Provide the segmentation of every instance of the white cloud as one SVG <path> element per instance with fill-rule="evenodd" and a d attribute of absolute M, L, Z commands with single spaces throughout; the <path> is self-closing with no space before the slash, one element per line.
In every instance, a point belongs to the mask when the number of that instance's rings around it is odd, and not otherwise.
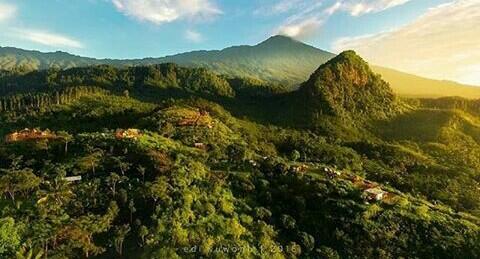
<path fill-rule="evenodd" d="M 298 10 L 301 8 L 306 8 L 305 4 L 310 1 L 302 0 L 276 0 L 275 4 L 271 2 L 267 4 L 264 2 L 260 3 L 260 7 L 259 5 L 253 12 L 254 15 L 267 16 L 277 15 L 286 13 Z"/>
<path fill-rule="evenodd" d="M 333 5 L 332 5 L 326 9 L 324 10 L 325 14 L 329 15 L 329 16 L 333 14 L 339 10 L 340 10 L 342 6 L 342 2 L 340 1 L 335 2 Z"/>
<path fill-rule="evenodd" d="M 271 9 L 273 13 L 277 14 L 284 13 L 296 8 L 302 0 L 282 0 L 274 5 Z"/>
<path fill-rule="evenodd" d="M 307 38 L 315 33 L 320 26 L 321 26 L 322 22 L 315 17 L 313 17 L 308 19 L 300 21 L 297 23 L 288 24 L 281 26 L 278 30 L 278 34 L 279 34 L 299 39 Z"/>
<path fill-rule="evenodd" d="M 83 44 L 78 41 L 63 35 L 56 34 L 48 32 L 22 29 L 14 29 L 13 32 L 16 37 L 30 41 L 36 43 L 52 47 L 57 47 L 78 48 L 83 48 Z"/>
<path fill-rule="evenodd" d="M 199 32 L 192 30 L 187 30 L 185 33 L 185 37 L 186 39 L 195 43 L 199 43 L 203 41 L 204 40 L 203 36 Z"/>
<path fill-rule="evenodd" d="M 351 38 L 340 39 L 334 43 L 333 48 L 337 52 L 348 49 L 353 49 L 373 63 L 390 67 L 412 73 L 434 78 L 454 80 L 472 84 L 480 85 L 480 0 L 458 0 L 429 9 L 426 13 L 410 24 L 391 31 Z"/>
<path fill-rule="evenodd" d="M 305 0 L 304 3 L 300 4 L 295 7 L 297 11 L 290 15 L 285 21 L 285 22 L 274 30 L 274 34 L 280 34 L 299 39 L 305 39 L 313 35 L 317 32 L 319 27 L 323 24 L 324 18 L 320 15 L 318 13 L 321 7 L 324 4 L 320 1 L 305 6 Z"/>
<path fill-rule="evenodd" d="M 375 13 L 379 12 L 398 6 L 399 6 L 404 4 L 412 0 L 365 0 L 361 1 L 340 1 L 336 3 L 341 3 L 342 7 L 341 9 L 348 11 L 352 16 L 358 16 L 370 13 Z"/>
<path fill-rule="evenodd" d="M 0 22 L 3 21 L 8 20 L 14 17 L 16 13 L 16 7 L 12 5 L 4 3 L 0 3 Z"/>
<path fill-rule="evenodd" d="M 126 15 L 142 21 L 150 22 L 159 25 L 181 19 L 209 19 L 223 12 L 213 3 L 209 0 L 111 0 L 116 9 Z"/>
<path fill-rule="evenodd" d="M 315 34 L 321 26 L 329 17 L 338 12 L 347 12 L 353 16 L 359 16 L 371 13 L 377 13 L 406 3 L 412 0 L 337 0 L 333 1 L 313 0 L 281 0 L 274 5 L 269 7 L 273 10 L 269 14 L 276 14 L 288 11 L 290 15 L 285 22 L 276 28 L 273 32 L 297 38 L 305 39 Z M 330 4 L 325 6 L 325 3 Z"/>

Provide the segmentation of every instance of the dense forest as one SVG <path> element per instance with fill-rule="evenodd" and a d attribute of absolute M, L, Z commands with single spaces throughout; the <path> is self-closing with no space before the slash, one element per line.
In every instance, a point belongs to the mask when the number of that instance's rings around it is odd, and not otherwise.
<path fill-rule="evenodd" d="M 186 68 L 170 63 L 147 66 L 127 67 L 101 66 L 31 71 L 2 71 L 0 78 L 0 136 L 4 137 L 0 145 L 0 258 L 480 258 L 480 122 L 479 101 L 456 98 L 426 99 L 406 99 L 396 96 L 387 82 L 373 72 L 366 62 L 352 51 L 346 51 L 322 65 L 297 90 L 287 91 L 282 85 L 255 79 L 219 75 L 203 68 Z"/>

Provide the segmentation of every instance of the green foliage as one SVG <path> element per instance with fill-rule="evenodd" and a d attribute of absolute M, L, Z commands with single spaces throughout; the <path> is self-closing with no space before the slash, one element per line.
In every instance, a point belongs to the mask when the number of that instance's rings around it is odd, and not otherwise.
<path fill-rule="evenodd" d="M 4 94 L 0 99 L 0 134 L 4 135 L 23 128 L 51 129 L 58 139 L 0 142 L 0 253 L 3 258 L 81 258 L 85 257 L 118 258 L 476 258 L 480 256 L 480 200 L 478 193 L 480 162 L 480 125 L 476 102 L 458 99 L 397 101 L 385 82 L 371 72 L 366 63 L 352 52 L 346 52 L 321 67 L 300 90 L 285 94 L 278 86 L 251 79 L 238 79 L 215 75 L 203 69 L 189 69 L 170 64 L 120 69 L 108 66 L 29 72 L 4 72 L 1 82 Z M 382 201 L 366 201 L 364 190 L 374 186 L 387 192 Z M 258 47 L 267 49 L 276 44 L 285 49 L 300 43 L 274 38 Z M 139 129 L 132 137 L 116 133 L 117 129 Z"/>
<path fill-rule="evenodd" d="M 247 77 L 256 81 L 284 85 L 282 91 L 291 90 L 304 81 L 322 64 L 323 64 L 336 55 L 313 47 L 284 36 L 275 36 L 255 46 L 242 46 L 230 47 L 220 51 L 196 51 L 160 58 L 149 58 L 138 60 L 120 60 L 96 59 L 77 56 L 62 52 L 48 53 L 5 47 L 0 47 L 0 74 L 8 75 L 14 73 L 24 74 L 37 69 L 67 69 L 77 67 L 108 65 L 118 67 L 148 65 L 172 62 L 184 66 L 206 68 L 219 74 L 243 78 Z M 414 97 L 434 98 L 448 96 L 460 96 L 464 98 L 480 98 L 480 90 L 476 87 L 461 84 L 442 80 L 435 80 L 424 78 L 383 67 L 373 66 L 372 69 L 390 83 L 395 92 L 401 96 Z M 261 95 L 266 94 L 278 88 L 263 87 L 264 83 L 260 83 L 254 90 L 245 89 L 247 94 Z"/>
<path fill-rule="evenodd" d="M 347 51 L 340 54 L 323 65 L 318 69 L 302 87 L 301 91 L 304 92 L 304 99 L 310 106 L 310 112 L 328 115 L 354 117 L 355 119 L 370 118 L 383 118 L 391 114 L 395 111 L 395 96 L 387 83 L 371 71 L 367 63 L 353 51 Z"/>
<path fill-rule="evenodd" d="M 14 219 L 10 217 L 5 218 L 0 218 L 0 255 L 5 256 L 13 253 L 19 247 L 21 239 L 20 232 L 18 227 L 15 223 Z"/>

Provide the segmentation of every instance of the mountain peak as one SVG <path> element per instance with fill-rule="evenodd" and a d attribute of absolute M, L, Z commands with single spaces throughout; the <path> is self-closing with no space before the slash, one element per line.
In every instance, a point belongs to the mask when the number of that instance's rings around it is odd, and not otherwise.
<path fill-rule="evenodd" d="M 385 117 L 394 110 L 395 97 L 392 90 L 386 82 L 378 75 L 372 72 L 367 62 L 353 51 L 345 51 L 340 54 L 319 67 L 312 75 L 308 81 L 302 86 L 302 90 L 307 93 L 307 96 L 311 101 L 314 108 L 333 115 L 352 115 L 356 117 L 360 116 L 370 118 L 374 118 Z"/>
<path fill-rule="evenodd" d="M 258 46 L 278 46 L 295 45 L 300 44 L 304 45 L 303 43 L 296 40 L 290 37 L 282 35 L 274 35 L 276 36 L 272 36 L 266 40 L 257 45 Z"/>

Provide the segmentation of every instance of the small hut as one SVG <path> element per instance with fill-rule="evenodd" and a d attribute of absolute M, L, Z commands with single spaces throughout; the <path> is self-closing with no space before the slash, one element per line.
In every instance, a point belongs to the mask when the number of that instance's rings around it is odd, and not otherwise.
<path fill-rule="evenodd" d="M 364 192 L 366 199 L 372 201 L 377 201 L 384 200 L 382 199 L 386 196 L 387 192 L 386 192 L 381 189 L 377 187 L 375 188 L 366 189 Z"/>
<path fill-rule="evenodd" d="M 118 129 L 115 134 L 116 138 L 119 139 L 137 139 L 141 134 L 140 130 L 136 129 L 129 129 L 125 130 L 121 129 Z"/>

